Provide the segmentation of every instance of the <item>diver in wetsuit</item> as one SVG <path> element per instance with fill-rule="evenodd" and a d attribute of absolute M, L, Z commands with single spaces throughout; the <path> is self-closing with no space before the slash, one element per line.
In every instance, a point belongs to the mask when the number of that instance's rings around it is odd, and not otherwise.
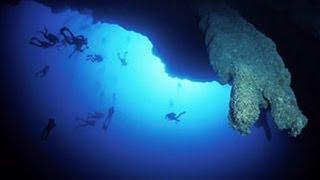
<path fill-rule="evenodd" d="M 56 125 L 55 120 L 51 118 L 48 119 L 48 124 L 46 126 L 43 130 L 41 137 L 41 141 L 42 140 L 46 141 L 49 135 L 52 130 Z"/>
<path fill-rule="evenodd" d="M 42 78 L 42 77 L 46 76 L 46 75 L 48 72 L 50 67 L 48 66 L 50 65 L 47 65 L 45 66 L 39 71 L 35 73 L 35 76 L 38 77 Z"/>
<path fill-rule="evenodd" d="M 105 116 L 104 115 L 104 114 L 100 112 L 96 112 L 92 113 L 88 113 L 88 116 L 85 118 L 76 118 L 76 120 L 80 121 L 79 125 L 77 126 L 78 128 L 81 127 L 91 126 L 95 126 L 97 121 Z"/>
<path fill-rule="evenodd" d="M 50 34 L 45 26 L 43 31 L 39 31 L 39 33 L 41 33 L 46 40 L 47 41 L 43 40 L 40 40 L 40 39 L 36 37 L 32 37 L 29 42 L 29 44 L 39 47 L 43 48 L 47 48 L 51 47 L 55 45 L 59 42 L 59 38 L 55 35 L 51 33 Z"/>
<path fill-rule="evenodd" d="M 180 121 L 179 117 L 187 112 L 181 112 L 180 114 L 176 115 L 177 114 L 173 112 L 169 112 L 171 113 L 166 114 L 165 118 L 169 121 L 173 121 L 180 122 Z"/>
<path fill-rule="evenodd" d="M 93 119 L 85 118 L 87 119 L 81 118 L 77 118 L 75 119 L 82 122 L 77 126 L 79 128 L 80 127 L 95 126 L 95 125 L 97 121 L 97 119 Z"/>
<path fill-rule="evenodd" d="M 92 63 L 97 62 L 98 63 L 103 61 L 103 57 L 101 55 L 97 54 L 90 54 L 89 56 L 88 54 L 86 60 L 89 61 L 94 62 Z"/>
<path fill-rule="evenodd" d="M 70 45 L 74 45 L 74 51 L 69 55 L 69 59 L 77 50 L 79 52 L 83 52 L 84 50 L 89 48 L 88 45 L 88 39 L 86 38 L 82 35 L 75 36 L 68 27 L 64 27 L 60 29 L 60 32 L 64 38 L 63 42 L 68 44 Z"/>
<path fill-rule="evenodd" d="M 50 34 L 45 26 L 43 31 L 39 31 L 43 36 L 51 45 L 55 45 L 59 42 L 59 38 L 55 35 L 51 33 Z"/>
<path fill-rule="evenodd" d="M 105 119 L 103 126 L 103 129 L 106 130 L 108 129 L 109 125 L 111 122 L 112 121 L 115 110 L 114 106 L 115 104 L 115 94 L 113 94 L 113 105 L 108 109 L 108 113 L 106 118 Z"/>
<path fill-rule="evenodd" d="M 104 122 L 103 127 L 104 130 L 107 130 L 110 123 L 113 117 L 114 113 L 114 106 L 110 107 L 108 110 L 108 114 Z"/>
<path fill-rule="evenodd" d="M 128 63 L 127 62 L 126 55 L 127 57 L 128 52 L 125 52 L 122 57 L 121 57 L 120 53 L 117 53 L 118 57 L 118 58 L 120 61 L 122 66 L 127 66 Z"/>

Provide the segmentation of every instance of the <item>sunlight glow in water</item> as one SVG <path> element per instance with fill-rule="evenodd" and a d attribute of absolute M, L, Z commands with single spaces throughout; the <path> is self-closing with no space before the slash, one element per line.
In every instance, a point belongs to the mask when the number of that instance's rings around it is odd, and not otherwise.
<path fill-rule="evenodd" d="M 110 102 L 112 92 L 116 94 L 117 98 L 116 102 L 119 109 L 138 124 L 141 123 L 148 126 L 148 128 L 154 128 L 160 132 L 175 130 L 170 123 L 168 124 L 164 119 L 164 115 L 170 112 L 174 112 L 178 113 L 184 111 L 188 113 L 182 118 L 184 122 L 174 127 L 184 126 L 184 133 L 191 132 L 187 129 L 202 130 L 226 120 L 225 118 L 215 118 L 226 116 L 227 112 L 230 90 L 230 86 L 222 86 L 215 82 L 193 82 L 186 79 L 173 78 L 168 75 L 165 70 L 165 66 L 160 59 L 152 54 L 152 45 L 148 38 L 135 32 L 128 31 L 117 25 L 113 25 L 104 23 L 100 23 L 93 25 L 85 25 L 82 23 L 92 23 L 87 21 L 79 22 L 75 21 L 76 23 L 68 24 L 69 27 L 79 34 L 83 34 L 88 37 L 90 49 L 81 54 L 74 56 L 70 61 L 78 61 L 75 70 L 75 85 L 78 85 L 79 96 L 86 97 L 88 101 L 94 99 L 92 106 L 97 105 L 96 101 L 102 101 L 103 107 L 107 107 L 108 101 Z M 87 54 L 99 54 L 103 56 L 104 61 L 100 63 L 94 63 L 84 60 Z M 122 66 L 118 56 L 118 52 L 122 56 L 127 52 L 126 58 L 128 65 Z M 88 27 L 81 30 L 81 26 Z M 102 98 L 101 94 L 105 94 Z"/>
<path fill-rule="evenodd" d="M 166 104 L 169 100 L 173 101 L 171 109 L 178 108 L 179 111 L 179 104 L 187 106 L 202 107 L 208 106 L 216 104 L 213 100 L 221 102 L 224 98 L 228 101 L 230 87 L 223 87 L 216 82 L 208 83 L 202 83 L 192 82 L 188 80 L 182 80 L 170 77 L 165 71 L 165 67 L 161 60 L 152 54 L 152 45 L 148 39 L 137 33 L 127 32 L 119 26 L 110 25 L 106 25 L 101 28 L 106 32 L 110 31 L 109 28 L 118 30 L 119 36 L 113 34 L 109 41 L 111 48 L 108 43 L 104 46 L 106 47 L 106 52 L 121 52 L 128 51 L 127 61 L 128 59 L 128 66 L 122 67 L 116 57 L 111 58 L 110 62 L 105 62 L 106 66 L 105 74 L 101 74 L 101 81 L 108 83 L 108 81 L 103 79 L 113 73 L 118 79 L 116 86 L 117 90 L 127 92 L 132 95 L 133 93 L 137 97 L 137 101 L 143 101 L 148 102 L 148 100 L 152 102 L 150 105 L 155 104 L 153 105 L 159 104 L 160 105 L 155 107 L 170 108 L 160 104 Z M 121 46 L 113 50 L 112 47 L 115 42 L 121 42 L 122 36 L 130 37 L 131 41 L 123 44 L 128 47 L 121 48 Z M 94 47 L 100 45 L 92 43 Z M 115 85 L 110 84 L 111 87 Z"/>

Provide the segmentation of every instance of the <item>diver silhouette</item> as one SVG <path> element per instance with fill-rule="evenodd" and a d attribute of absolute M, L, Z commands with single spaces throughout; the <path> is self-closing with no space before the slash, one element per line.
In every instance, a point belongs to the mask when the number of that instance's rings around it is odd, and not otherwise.
<path fill-rule="evenodd" d="M 97 119 L 89 119 L 85 118 L 87 119 L 81 118 L 76 118 L 76 120 L 81 121 L 78 125 L 77 127 L 79 128 L 79 127 L 94 126 L 95 126 L 95 125 L 97 121 Z"/>
<path fill-rule="evenodd" d="M 120 61 L 122 66 L 127 66 L 128 65 L 126 57 L 128 53 L 127 51 L 123 54 L 122 58 L 119 52 L 117 54 L 118 58 Z"/>
<path fill-rule="evenodd" d="M 179 117 L 187 112 L 184 112 L 186 111 L 179 113 L 181 114 L 176 115 L 176 113 L 172 112 L 171 112 L 167 114 L 166 114 L 165 118 L 169 121 L 173 121 L 180 122 L 180 121 Z"/>
<path fill-rule="evenodd" d="M 35 73 L 35 76 L 38 77 L 42 78 L 42 77 L 46 76 L 49 71 L 49 67 L 50 69 L 49 65 L 44 66 L 40 71 L 39 71 Z"/>
<path fill-rule="evenodd" d="M 49 135 L 52 130 L 56 125 L 55 120 L 51 118 L 48 119 L 48 124 L 46 126 L 43 130 L 41 137 L 41 141 L 42 140 L 46 141 Z"/>
<path fill-rule="evenodd" d="M 103 61 L 103 57 L 101 55 L 97 54 L 90 54 L 89 56 L 88 54 L 86 60 L 89 61 L 94 62 L 92 63 L 97 62 L 98 63 Z"/>
<path fill-rule="evenodd" d="M 107 130 L 113 118 L 113 117 L 115 110 L 114 105 L 115 107 L 115 96 L 116 96 L 114 92 L 113 97 L 113 105 L 108 109 L 108 113 L 106 118 L 105 119 L 103 126 L 103 129 L 106 130 Z"/>
<path fill-rule="evenodd" d="M 265 135 L 266 138 L 269 142 L 272 138 L 272 136 L 271 129 L 268 123 L 267 111 L 265 109 L 263 112 L 262 110 L 260 117 L 256 123 L 253 125 L 257 128 L 263 128 Z"/>
<path fill-rule="evenodd" d="M 63 42 L 64 43 L 71 45 L 74 45 L 74 49 L 72 53 L 69 56 L 70 59 L 74 53 L 79 52 L 83 52 L 84 50 L 89 48 L 88 45 L 88 39 L 83 36 L 84 35 L 79 35 L 75 36 L 71 31 L 70 29 L 66 27 L 62 27 L 60 30 L 61 35 L 64 37 Z"/>
<path fill-rule="evenodd" d="M 45 26 L 43 31 L 39 31 L 43 36 L 51 45 L 55 45 L 59 42 L 59 38 L 55 35 L 51 33 L 50 34 Z"/>
<path fill-rule="evenodd" d="M 77 127 L 95 126 L 97 121 L 105 116 L 104 115 L 104 114 L 100 112 L 95 112 L 93 113 L 88 113 L 88 116 L 85 118 L 76 118 L 76 120 L 80 121 L 80 122 Z"/>
<path fill-rule="evenodd" d="M 106 130 L 107 130 L 113 117 L 114 113 L 115 109 L 114 111 L 114 106 L 113 106 L 108 109 L 108 113 L 107 117 L 106 117 L 103 125 L 103 129 Z"/>
<path fill-rule="evenodd" d="M 59 42 L 59 38 L 55 35 L 51 33 L 50 34 L 45 26 L 43 31 L 39 31 L 37 32 L 41 33 L 46 40 L 40 40 L 40 39 L 36 37 L 32 37 L 29 42 L 29 44 L 42 48 L 47 48 L 51 47 L 55 45 Z"/>

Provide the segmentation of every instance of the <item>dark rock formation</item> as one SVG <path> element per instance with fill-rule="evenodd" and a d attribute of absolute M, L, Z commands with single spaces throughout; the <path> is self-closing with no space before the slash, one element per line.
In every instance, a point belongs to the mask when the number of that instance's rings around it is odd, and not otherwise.
<path fill-rule="evenodd" d="M 302 114 L 297 105 L 296 99 L 290 85 L 291 79 L 289 71 L 285 67 L 281 58 L 278 54 L 274 42 L 254 28 L 255 27 L 242 18 L 238 13 L 228 7 L 219 5 L 215 6 L 206 4 L 199 8 L 199 14 L 201 18 L 200 27 L 206 35 L 205 41 L 209 54 L 210 61 L 214 70 L 219 77 L 218 81 L 222 84 L 230 83 L 232 86 L 229 117 L 231 125 L 242 134 L 246 134 L 250 133 L 250 129 L 258 118 L 260 113 L 260 108 L 266 108 L 270 105 L 273 118 L 278 128 L 282 130 L 287 129 L 292 136 L 300 135 L 302 128 L 307 124 L 307 118 Z"/>

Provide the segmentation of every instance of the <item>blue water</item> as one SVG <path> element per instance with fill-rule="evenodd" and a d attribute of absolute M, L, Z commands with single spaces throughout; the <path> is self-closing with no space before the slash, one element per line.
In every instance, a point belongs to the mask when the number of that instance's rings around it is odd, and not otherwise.
<path fill-rule="evenodd" d="M 17 119 L 16 123 L 25 127 L 24 133 L 36 154 L 25 157 L 29 163 L 40 153 L 42 157 L 46 157 L 49 165 L 74 177 L 101 177 L 165 179 L 179 178 L 190 179 L 209 179 L 213 177 L 256 177 L 280 171 L 287 158 L 287 137 L 276 130 L 273 123 L 269 120 L 272 131 L 272 141 L 266 141 L 263 129 L 253 128 L 250 136 L 242 136 L 229 126 L 227 118 L 231 87 L 227 85 L 223 86 L 215 82 L 196 82 L 171 76 L 166 73 L 165 66 L 159 58 L 152 54 L 152 44 L 146 36 L 133 31 L 124 29 L 120 25 L 101 22 L 93 22 L 89 11 L 85 15 L 71 9 L 53 14 L 49 8 L 31 1 L 23 1 L 19 6 L 7 8 L 7 39 L 11 40 L 8 46 L 14 58 L 12 73 L 16 86 L 20 92 L 16 97 L 19 105 L 25 110 L 28 121 Z M 43 49 L 27 44 L 31 36 L 40 36 L 38 32 L 45 25 L 49 31 L 57 34 L 62 26 L 67 26 L 76 34 L 88 36 L 89 49 L 68 58 L 73 49 L 69 47 Z M 102 130 L 102 119 L 94 127 L 76 128 L 77 124 L 76 117 L 84 117 L 89 112 L 99 111 L 105 113 L 112 104 L 112 94 L 116 92 L 114 118 L 107 131 Z M 49 117 L 55 118 L 57 125 L 50 136 L 48 142 L 41 142 L 39 136 Z M 165 120 L 164 115 L 169 112 L 178 112 L 186 111 L 179 123 Z M 105 60 L 97 64 L 85 60 L 88 54 L 101 54 Z M 49 73 L 43 78 L 35 78 L 34 73 L 46 65 L 50 66 Z M 127 58 L 128 66 L 122 66 L 116 54 L 128 52 Z"/>

